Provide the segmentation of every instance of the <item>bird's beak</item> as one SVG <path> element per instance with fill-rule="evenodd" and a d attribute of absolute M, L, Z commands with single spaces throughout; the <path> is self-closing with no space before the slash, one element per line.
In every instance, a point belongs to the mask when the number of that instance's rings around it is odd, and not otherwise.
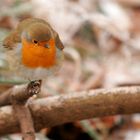
<path fill-rule="evenodd" d="M 50 47 L 50 45 L 49 44 L 45 44 L 44 47 L 49 49 Z"/>

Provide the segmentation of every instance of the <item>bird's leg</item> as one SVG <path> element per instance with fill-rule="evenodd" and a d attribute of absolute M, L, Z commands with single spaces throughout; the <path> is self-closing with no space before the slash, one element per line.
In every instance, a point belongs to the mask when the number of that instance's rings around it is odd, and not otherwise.
<path fill-rule="evenodd" d="M 33 92 L 34 94 L 35 95 L 41 91 L 37 91 L 40 90 L 41 89 L 37 87 L 41 87 L 42 80 L 35 80 L 31 81 L 31 79 L 28 85 L 28 88 L 30 88 L 29 94 L 31 90 L 32 94 Z M 37 89 L 38 89 L 38 90 L 37 90 Z"/>
<path fill-rule="evenodd" d="M 27 89 L 29 89 L 29 92 L 27 93 L 32 94 L 32 97 L 29 98 L 27 102 L 27 104 L 30 104 L 33 100 L 37 98 L 38 93 L 40 93 L 42 82 L 42 80 L 30 80 L 29 84 L 28 85 Z"/>

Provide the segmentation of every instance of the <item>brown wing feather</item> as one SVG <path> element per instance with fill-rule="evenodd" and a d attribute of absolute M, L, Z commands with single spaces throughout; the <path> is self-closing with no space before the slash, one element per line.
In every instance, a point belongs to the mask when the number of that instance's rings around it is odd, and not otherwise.
<path fill-rule="evenodd" d="M 20 41 L 20 36 L 18 32 L 16 31 L 18 30 L 13 30 L 3 41 L 3 46 L 6 48 L 13 49 L 11 48 L 15 47 L 15 43 L 21 42 Z"/>
<path fill-rule="evenodd" d="M 60 39 L 58 34 L 54 31 L 55 33 L 54 37 L 55 36 L 56 47 L 58 47 L 58 49 L 63 50 L 64 48 L 64 46 Z"/>

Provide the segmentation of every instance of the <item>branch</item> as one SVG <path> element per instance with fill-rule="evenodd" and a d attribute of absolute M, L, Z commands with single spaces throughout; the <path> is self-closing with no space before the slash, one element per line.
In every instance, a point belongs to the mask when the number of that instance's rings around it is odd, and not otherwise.
<path fill-rule="evenodd" d="M 22 140 L 35 140 L 35 133 L 32 117 L 30 111 L 28 107 L 29 106 L 27 106 L 23 104 L 14 104 L 13 107 L 15 113 L 18 121 L 20 125 L 20 127 L 22 134 Z"/>
<path fill-rule="evenodd" d="M 13 89 L 11 93 L 9 96 L 11 95 L 11 100 L 13 107 L 15 113 L 18 120 L 19 121 L 22 134 L 22 139 L 25 140 L 35 140 L 35 133 L 32 117 L 29 109 L 27 105 L 29 105 L 25 102 L 27 102 L 27 100 L 35 94 L 39 93 L 40 91 L 41 84 L 41 80 L 37 80 L 39 81 L 31 81 L 26 87 L 25 89 L 25 87 L 19 88 L 21 86 L 18 86 L 15 88 L 19 90 L 15 90 L 17 91 L 15 93 Z"/>
<path fill-rule="evenodd" d="M 19 101 L 19 103 L 26 102 L 29 97 L 33 96 L 33 95 L 38 93 L 40 91 L 41 81 L 42 80 L 40 80 L 35 83 L 35 84 L 31 82 L 30 84 L 21 85 L 15 86 L 12 88 L 11 88 L 3 93 L 0 94 L 0 106 L 11 105 L 13 100 L 13 97 L 15 101 Z"/>
<path fill-rule="evenodd" d="M 140 87 L 121 87 L 121 88 L 93 90 L 75 93 L 67 94 L 40 99 L 37 100 L 32 102 L 29 106 L 34 120 L 34 125 L 36 130 L 38 130 L 45 127 L 50 127 L 68 122 L 69 122 L 96 117 L 101 117 L 110 115 L 125 114 L 137 113 L 140 112 Z M 10 107 L 2 107 L 0 110 L 0 135 L 2 135 L 10 133 L 19 132 L 19 125 L 15 117 L 15 115 Z"/>

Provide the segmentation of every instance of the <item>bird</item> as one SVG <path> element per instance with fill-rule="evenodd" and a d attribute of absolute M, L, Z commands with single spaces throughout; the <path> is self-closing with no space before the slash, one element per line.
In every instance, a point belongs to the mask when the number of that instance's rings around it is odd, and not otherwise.
<path fill-rule="evenodd" d="M 21 78 L 26 80 L 28 79 L 33 80 L 44 79 L 51 75 L 55 75 L 59 70 L 62 64 L 63 58 L 64 58 L 64 54 L 63 52 L 64 46 L 58 34 L 51 26 L 48 22 L 42 19 L 38 18 L 27 18 L 19 23 L 16 28 L 11 31 L 11 33 L 5 37 L 2 43 L 0 50 L 2 50 L 1 60 L 4 60 L 5 64 L 5 68 L 0 68 L 0 76 L 7 75 L 5 76 L 12 77 L 21 77 Z"/>

